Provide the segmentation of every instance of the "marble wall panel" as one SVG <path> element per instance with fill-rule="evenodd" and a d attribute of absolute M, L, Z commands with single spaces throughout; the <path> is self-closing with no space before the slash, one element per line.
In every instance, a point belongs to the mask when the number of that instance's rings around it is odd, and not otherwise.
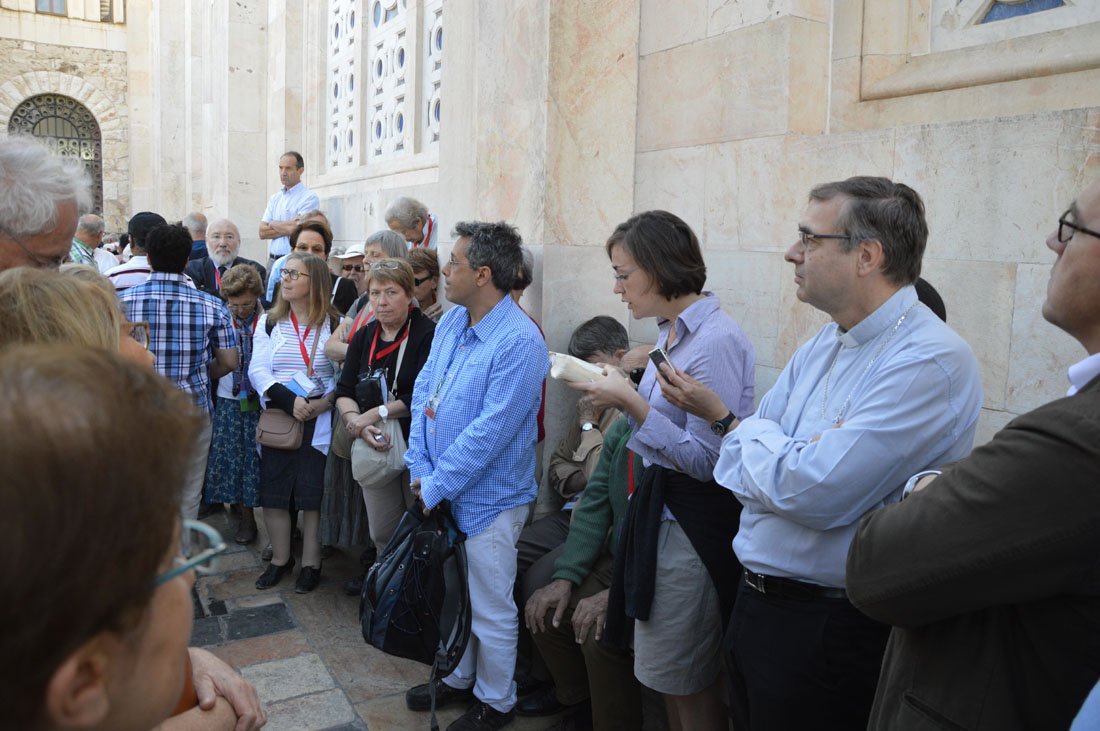
<path fill-rule="evenodd" d="M 990 409 L 1004 409 L 1012 326 L 1012 316 L 1016 285 L 1016 265 L 997 262 L 968 262 L 925 259 L 922 274 L 939 292 L 945 303 L 949 325 L 970 344 L 979 362 L 985 398 L 983 405 Z"/>
<path fill-rule="evenodd" d="M 641 0 L 640 17 L 639 54 L 644 55 L 703 39 L 708 35 L 708 17 L 710 9 L 708 0 L 680 0 L 676 3 L 665 0 Z"/>
<path fill-rule="evenodd" d="M 702 236 L 705 221 L 704 200 L 706 165 L 706 148 L 701 146 L 641 153 L 637 154 L 635 172 L 634 210 L 638 212 L 653 209 L 663 209 L 676 214 L 690 225 L 698 236 Z"/>
<path fill-rule="evenodd" d="M 631 214 L 635 190 L 635 129 L 638 63 L 638 0 L 601 0 L 588 2 L 558 2 L 551 4 L 550 25 L 549 99 L 547 129 L 546 238 L 549 243 L 601 246 L 612 228 Z"/>
<path fill-rule="evenodd" d="M 1045 299 L 1053 255 L 1048 253 L 1043 263 L 1017 265 L 1015 301 L 1012 325 L 1012 345 L 1008 369 L 1006 404 L 1008 410 L 1017 414 L 1024 413 L 1052 400 L 1064 396 L 1069 385 L 1066 375 L 1066 368 L 1086 356 L 1085 351 L 1077 341 L 1045 320 L 1040 310 Z"/>
<path fill-rule="evenodd" d="M 705 194 L 706 198 L 705 238 L 708 248 L 731 245 L 742 250 L 783 252 L 793 242 L 799 219 L 805 208 L 809 191 L 815 184 L 857 175 L 892 175 L 894 134 L 890 129 L 870 133 L 817 136 L 790 135 L 714 145 L 708 148 Z"/>
<path fill-rule="evenodd" d="M 776 345 L 779 329 L 779 313 L 776 304 L 780 297 L 781 279 L 788 274 L 789 268 L 778 254 L 757 252 L 709 251 L 705 255 L 708 274 L 706 288 L 714 292 L 720 297 L 723 309 L 735 319 L 749 338 L 755 350 L 757 362 L 769 366 L 783 366 L 776 359 Z"/>
<path fill-rule="evenodd" d="M 828 0 L 708 0 L 707 35 L 715 35 L 765 21 L 789 15 L 822 22 L 828 20 L 830 4 Z"/>
<path fill-rule="evenodd" d="M 1005 411 L 982 408 L 979 417 L 973 444 L 975 448 L 988 443 L 998 431 L 1014 418 L 1015 414 Z"/>
<path fill-rule="evenodd" d="M 1080 185 L 1083 164 L 1090 152 L 1098 149 L 1098 131 L 1085 110 L 903 128 L 897 131 L 895 179 L 913 186 L 925 199 L 930 227 L 929 255 L 939 258 L 1029 262 L 1041 261 L 1046 251 L 1043 242 L 1060 213 L 1072 199 Z"/>
<path fill-rule="evenodd" d="M 794 281 L 793 266 L 788 264 L 780 278 L 780 290 L 777 306 L 777 315 L 779 319 L 779 329 L 775 350 L 775 362 L 762 364 L 780 368 L 785 366 L 797 349 L 825 325 L 832 321 L 828 315 L 798 299 L 796 293 L 797 287 Z"/>

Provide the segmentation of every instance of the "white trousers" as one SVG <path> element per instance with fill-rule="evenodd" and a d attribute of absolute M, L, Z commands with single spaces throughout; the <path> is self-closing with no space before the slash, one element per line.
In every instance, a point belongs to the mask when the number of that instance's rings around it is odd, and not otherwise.
<path fill-rule="evenodd" d="M 210 416 L 205 416 L 189 465 L 181 497 L 181 515 L 183 519 L 196 519 L 199 510 L 212 436 L 212 426 Z"/>
<path fill-rule="evenodd" d="M 517 543 L 530 508 L 523 505 L 502 512 L 489 527 L 475 537 L 466 541 L 469 572 L 468 576 L 472 622 L 471 638 L 457 668 L 444 682 L 455 688 L 473 688 L 475 697 L 500 712 L 508 712 L 516 703 L 516 686 L 513 680 L 517 652 L 518 632 L 518 615 L 513 596 L 513 590 L 517 569 Z"/>

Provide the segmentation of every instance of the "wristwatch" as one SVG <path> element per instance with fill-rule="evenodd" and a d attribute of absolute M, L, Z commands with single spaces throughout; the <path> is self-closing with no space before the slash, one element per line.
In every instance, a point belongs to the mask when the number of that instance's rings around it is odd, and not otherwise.
<path fill-rule="evenodd" d="M 645 368 L 640 367 L 638 368 L 634 368 L 629 371 L 628 376 L 635 386 L 639 385 L 645 372 Z"/>
<path fill-rule="evenodd" d="M 587 421 L 582 424 L 580 428 L 582 432 L 587 432 L 592 430 L 596 427 L 591 421 Z"/>
<path fill-rule="evenodd" d="M 710 428 L 714 434 L 721 437 L 724 436 L 732 423 L 737 420 L 737 417 L 730 411 L 726 416 L 711 423 Z"/>
<path fill-rule="evenodd" d="M 389 412 L 387 406 L 383 404 L 378 407 L 378 414 L 382 420 L 386 420 L 389 416 Z"/>

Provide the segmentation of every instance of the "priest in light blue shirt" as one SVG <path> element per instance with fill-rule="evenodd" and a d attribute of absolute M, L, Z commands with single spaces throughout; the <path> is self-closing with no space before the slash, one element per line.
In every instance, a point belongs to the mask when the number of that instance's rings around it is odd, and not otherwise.
<path fill-rule="evenodd" d="M 814 187 L 796 239 L 784 258 L 793 264 L 798 297 L 834 319 L 797 350 L 753 415 L 744 419 L 724 440 L 714 475 L 744 506 L 733 548 L 746 571 L 731 621 L 732 707 L 738 729 L 802 728 L 843 729 L 865 728 L 889 628 L 864 617 L 846 600 L 844 576 L 847 553 L 861 515 L 900 499 L 905 480 L 913 473 L 967 456 L 971 448 L 983 396 L 978 364 L 969 345 L 917 299 L 915 288 L 927 237 L 923 203 L 914 190 L 883 178 L 861 177 Z"/>

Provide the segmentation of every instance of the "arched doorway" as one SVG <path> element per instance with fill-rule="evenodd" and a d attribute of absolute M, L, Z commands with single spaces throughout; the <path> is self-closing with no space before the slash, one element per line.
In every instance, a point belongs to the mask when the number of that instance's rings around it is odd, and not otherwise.
<path fill-rule="evenodd" d="M 26 99 L 12 113 L 8 127 L 9 133 L 26 133 L 40 139 L 58 154 L 81 159 L 93 183 L 95 213 L 103 213 L 102 150 L 100 128 L 93 114 L 81 103 L 69 97 L 58 94 L 41 94 Z"/>

